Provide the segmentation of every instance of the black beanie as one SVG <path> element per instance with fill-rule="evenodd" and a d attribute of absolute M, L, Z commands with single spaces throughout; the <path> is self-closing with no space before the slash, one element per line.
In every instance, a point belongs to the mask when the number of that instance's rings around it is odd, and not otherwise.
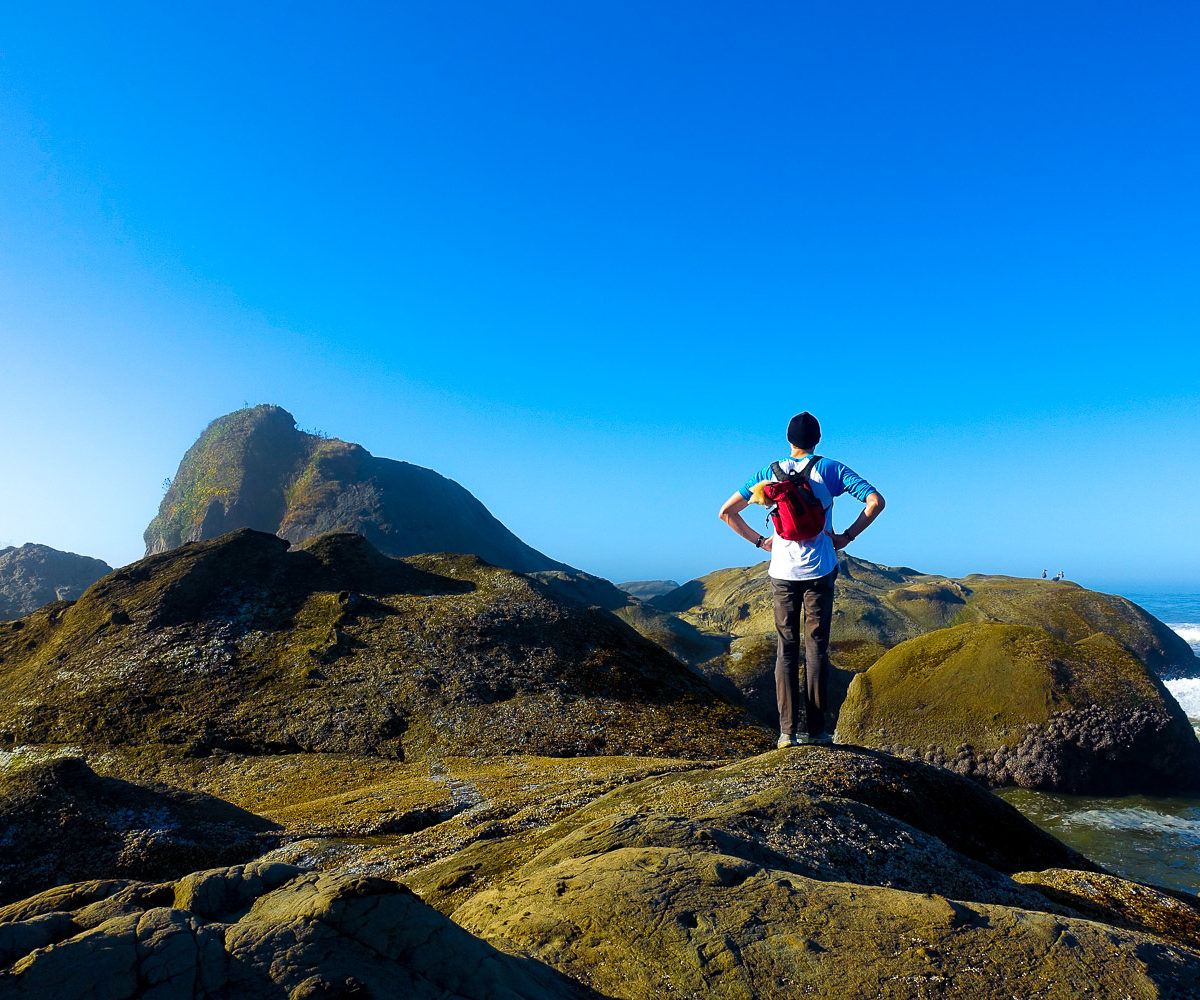
<path fill-rule="evenodd" d="M 821 433 L 819 422 L 810 412 L 804 411 L 790 419 L 787 431 L 787 439 L 791 445 L 810 452 L 816 446 L 820 439 Z"/>

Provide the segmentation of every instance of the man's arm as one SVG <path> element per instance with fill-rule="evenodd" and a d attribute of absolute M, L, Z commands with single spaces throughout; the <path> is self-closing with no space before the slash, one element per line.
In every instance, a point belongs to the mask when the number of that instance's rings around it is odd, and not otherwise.
<path fill-rule="evenodd" d="M 878 516 L 885 509 L 885 501 L 883 496 L 875 490 L 866 497 L 865 506 L 851 526 L 845 532 L 834 534 L 832 538 L 835 549 L 842 549 L 861 534 Z"/>
<path fill-rule="evenodd" d="M 768 552 L 772 550 L 772 536 L 764 536 L 748 525 L 742 517 L 740 512 L 748 506 L 750 502 L 738 491 L 726 501 L 719 512 L 719 517 L 729 525 L 731 529 L 748 541 L 757 545 L 762 540 L 759 547 Z"/>

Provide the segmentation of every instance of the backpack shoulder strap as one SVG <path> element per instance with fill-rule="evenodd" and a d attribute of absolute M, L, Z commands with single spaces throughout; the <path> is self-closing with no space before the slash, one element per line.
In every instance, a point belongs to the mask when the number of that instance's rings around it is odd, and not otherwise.
<path fill-rule="evenodd" d="M 810 460 L 806 465 L 798 474 L 803 478 L 807 478 L 815 466 L 822 456 L 816 455 L 812 455 Z"/>
<path fill-rule="evenodd" d="M 770 467 L 777 481 L 781 483 L 789 481 L 789 475 L 783 471 L 780 462 L 773 462 Z"/>

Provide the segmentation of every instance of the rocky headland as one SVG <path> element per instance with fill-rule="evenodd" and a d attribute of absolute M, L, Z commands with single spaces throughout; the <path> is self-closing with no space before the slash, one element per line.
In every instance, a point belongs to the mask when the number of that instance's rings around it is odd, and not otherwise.
<path fill-rule="evenodd" d="M 383 556 L 362 535 L 326 534 L 294 548 L 274 535 L 243 529 L 214 540 L 190 543 L 123 568 L 95 584 L 75 603 L 59 604 L 0 626 L 0 744 L 64 744 L 117 747 L 160 746 L 191 754 L 356 753 L 400 759 L 438 745 L 460 755 L 535 752 L 553 755 L 607 753 L 712 757 L 764 748 L 768 734 L 665 651 L 604 610 L 566 601 L 535 580 L 463 555 L 425 555 L 399 560 Z"/>
<path fill-rule="evenodd" d="M 102 560 L 54 549 L 46 545 L 27 543 L 19 547 L 0 548 L 0 621 L 21 617 L 48 604 L 76 599 L 95 581 L 112 572 L 112 568 Z"/>
<path fill-rule="evenodd" d="M 266 404 L 229 413 L 211 422 L 185 454 L 144 537 L 147 556 L 170 550 L 187 542 L 207 540 L 240 528 L 252 528 L 298 543 L 321 534 L 338 531 L 362 534 L 385 555 L 400 557 L 429 552 L 471 553 L 498 567 L 522 571 L 570 569 L 525 544 L 489 512 L 467 489 L 429 469 L 373 455 L 358 444 L 299 430 L 294 417 L 281 407 Z"/>
<path fill-rule="evenodd" d="M 619 589 L 640 600 L 649 600 L 677 589 L 680 585 L 676 580 L 651 580 L 649 581 L 631 581 L 615 584 Z"/>

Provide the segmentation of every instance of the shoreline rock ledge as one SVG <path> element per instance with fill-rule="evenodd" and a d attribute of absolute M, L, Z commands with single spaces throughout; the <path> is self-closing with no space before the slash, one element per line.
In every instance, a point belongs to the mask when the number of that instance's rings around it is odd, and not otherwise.
<path fill-rule="evenodd" d="M 199 872 L 169 882 L 95 881 L 57 887 L 0 909 L 0 995 L 27 1000 L 343 1000 L 571 998 L 890 998 L 970 997 L 974 1000 L 1195 997 L 1200 991 L 1200 909 L 1195 898 L 1142 886 L 1103 872 L 977 784 L 938 768 L 855 747 L 804 747 L 649 777 L 611 790 L 550 824 L 471 844 L 396 875 L 408 885 L 378 875 L 385 865 L 359 857 L 352 869 L 313 871 L 271 860 Z"/>

